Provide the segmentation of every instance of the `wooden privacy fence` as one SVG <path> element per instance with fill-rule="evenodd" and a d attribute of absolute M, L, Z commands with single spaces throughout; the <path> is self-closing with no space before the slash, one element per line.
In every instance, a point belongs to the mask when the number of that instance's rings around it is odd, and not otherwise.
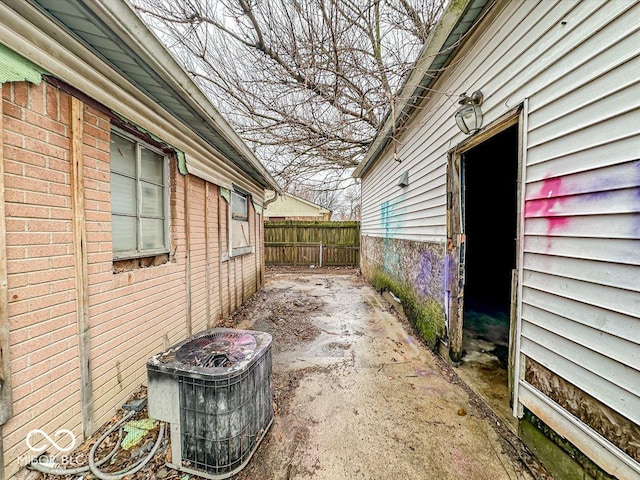
<path fill-rule="evenodd" d="M 360 238 L 360 222 L 326 222 L 304 221 L 265 221 L 264 226 L 265 261 L 267 265 L 305 265 L 328 266 L 359 266 Z"/>

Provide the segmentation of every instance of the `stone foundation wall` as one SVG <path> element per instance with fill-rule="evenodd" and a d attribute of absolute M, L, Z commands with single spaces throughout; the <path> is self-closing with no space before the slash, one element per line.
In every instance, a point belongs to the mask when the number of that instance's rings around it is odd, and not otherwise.
<path fill-rule="evenodd" d="M 438 339 L 445 335 L 445 249 L 443 244 L 363 236 L 361 246 L 361 269 L 364 277 L 378 289 L 390 291 L 399 298 L 408 319 L 433 349 Z"/>

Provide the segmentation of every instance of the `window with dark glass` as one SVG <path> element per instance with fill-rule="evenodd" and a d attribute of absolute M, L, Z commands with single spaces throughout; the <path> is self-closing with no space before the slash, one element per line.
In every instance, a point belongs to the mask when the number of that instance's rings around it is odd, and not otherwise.
<path fill-rule="evenodd" d="M 231 216 L 232 220 L 231 231 L 231 237 L 232 255 L 238 255 L 252 251 L 250 247 L 249 204 L 250 196 L 244 192 L 234 188 L 231 194 Z"/>
<path fill-rule="evenodd" d="M 166 183 L 165 166 L 166 162 L 163 154 L 136 140 L 112 131 L 111 136 L 111 193 L 113 254 L 116 259 L 155 255 L 167 251 L 166 232 L 166 207 L 165 195 Z"/>

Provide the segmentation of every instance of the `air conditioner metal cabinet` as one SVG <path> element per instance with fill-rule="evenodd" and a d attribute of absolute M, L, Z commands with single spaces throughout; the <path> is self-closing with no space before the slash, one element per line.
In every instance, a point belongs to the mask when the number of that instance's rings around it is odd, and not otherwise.
<path fill-rule="evenodd" d="M 213 479 L 229 478 L 246 466 L 273 421 L 271 382 L 271 337 L 268 333 L 224 328 L 205 330 L 153 357 L 147 361 L 149 416 L 169 423 L 171 427 L 171 467 L 193 474 Z"/>

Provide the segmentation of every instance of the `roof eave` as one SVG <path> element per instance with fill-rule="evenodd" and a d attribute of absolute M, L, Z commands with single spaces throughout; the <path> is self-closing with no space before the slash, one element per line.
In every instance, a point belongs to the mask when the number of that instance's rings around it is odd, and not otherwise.
<path fill-rule="evenodd" d="M 165 47 L 138 16 L 128 2 L 106 2 L 99 0 L 83 0 L 84 4 L 90 9 L 124 42 L 135 52 L 177 92 L 193 108 L 247 161 L 264 180 L 261 186 L 277 191 L 281 191 L 278 185 L 255 155 L 229 124 L 221 115 L 182 67 Z M 243 166 L 237 165 L 241 170 Z"/>

